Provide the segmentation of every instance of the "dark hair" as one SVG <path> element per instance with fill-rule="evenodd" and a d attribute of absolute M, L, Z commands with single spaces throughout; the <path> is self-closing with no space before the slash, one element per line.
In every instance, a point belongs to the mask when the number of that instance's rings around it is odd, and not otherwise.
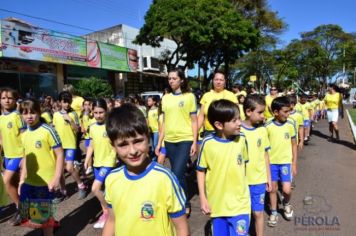
<path fill-rule="evenodd" d="M 217 100 L 211 103 L 208 109 L 208 120 L 213 127 L 216 128 L 214 124 L 217 121 L 223 123 L 231 121 L 236 115 L 236 114 L 240 114 L 238 106 L 234 103 L 230 101 L 225 99 L 220 99 L 222 100 Z"/>
<path fill-rule="evenodd" d="M 340 88 L 334 83 L 332 83 L 327 86 L 330 87 L 337 92 L 340 92 Z"/>
<path fill-rule="evenodd" d="M 108 136 L 113 143 L 116 139 L 120 139 L 134 137 L 138 134 L 145 135 L 148 139 L 149 135 L 149 131 L 146 120 L 142 112 L 134 105 L 129 103 L 125 103 L 120 107 L 113 108 L 109 114 L 106 123 L 106 128 Z"/>
<path fill-rule="evenodd" d="M 289 99 L 290 104 L 295 105 L 297 104 L 297 99 L 296 95 L 291 95 L 288 97 Z"/>
<path fill-rule="evenodd" d="M 7 92 L 11 93 L 15 100 L 16 100 L 19 98 L 19 94 L 18 91 L 12 88 L 8 87 L 4 87 L 0 89 L 0 96 L 1 96 L 3 92 Z"/>
<path fill-rule="evenodd" d="M 240 104 L 240 100 L 243 96 L 243 98 L 246 98 L 246 96 L 242 94 L 241 94 L 237 96 L 237 99 Z"/>
<path fill-rule="evenodd" d="M 186 79 L 185 74 L 181 69 L 177 68 L 174 68 L 170 70 L 169 73 L 173 72 L 177 73 L 178 77 L 182 80 L 182 82 L 180 86 L 182 93 L 185 93 L 190 92 L 190 88 L 189 87 L 187 77 Z M 172 92 L 172 90 L 169 86 L 167 91 Z"/>
<path fill-rule="evenodd" d="M 107 102 L 102 98 L 101 98 L 94 100 L 92 103 L 92 109 L 94 110 L 95 107 L 99 107 L 104 109 L 106 111 L 108 110 L 107 106 Z"/>
<path fill-rule="evenodd" d="M 70 103 L 72 103 L 72 94 L 70 92 L 66 91 L 63 91 L 59 93 L 58 97 L 58 101 L 64 101 Z"/>
<path fill-rule="evenodd" d="M 147 97 L 147 101 L 150 97 L 156 104 L 157 106 L 160 101 L 158 96 L 155 96 L 151 95 Z"/>
<path fill-rule="evenodd" d="M 20 108 L 19 110 L 21 114 L 25 111 L 29 111 L 34 112 L 39 115 L 41 115 L 41 107 L 40 102 L 32 98 L 29 98 L 25 100 L 20 104 Z"/>
<path fill-rule="evenodd" d="M 272 112 L 276 111 L 280 111 L 283 107 L 290 107 L 290 102 L 287 96 L 281 96 L 283 97 L 278 97 L 273 100 L 271 106 Z"/>
<path fill-rule="evenodd" d="M 258 105 L 266 106 L 266 104 L 265 100 L 261 95 L 255 94 L 251 94 L 247 95 L 244 101 L 243 105 L 243 109 L 246 115 L 246 110 L 249 109 L 252 111 L 254 111 Z"/>

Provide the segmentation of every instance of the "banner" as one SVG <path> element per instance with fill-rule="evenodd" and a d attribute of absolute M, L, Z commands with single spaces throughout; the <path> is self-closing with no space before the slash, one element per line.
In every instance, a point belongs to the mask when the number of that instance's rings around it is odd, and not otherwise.
<path fill-rule="evenodd" d="M 138 66 L 137 51 L 123 47 L 94 41 L 88 41 L 84 38 L 35 27 L 22 21 L 0 21 L 1 28 L 0 35 L 1 48 L 0 53 L 0 57 L 5 57 L 48 62 L 84 66 L 126 72 L 136 72 Z"/>
<path fill-rule="evenodd" d="M 80 37 L 73 36 L 49 30 L 37 28 L 25 23 L 19 23 L 6 21 L 2 21 L 2 32 L 1 36 L 2 46 L 2 56 L 6 57 L 42 61 L 67 64 L 86 66 L 86 40 Z"/>

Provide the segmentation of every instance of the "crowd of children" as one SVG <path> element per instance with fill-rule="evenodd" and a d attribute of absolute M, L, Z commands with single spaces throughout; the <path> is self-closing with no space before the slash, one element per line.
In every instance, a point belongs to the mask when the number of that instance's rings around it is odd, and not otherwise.
<path fill-rule="evenodd" d="M 297 154 L 309 141 L 313 123 L 328 116 L 330 124 L 331 139 L 334 132 L 339 137 L 334 111 L 328 110 L 339 108 L 333 104 L 340 103 L 338 95 L 327 95 L 325 100 L 319 100 L 316 94 L 309 97 L 302 95 L 297 98 L 296 94 L 279 95 L 276 87 L 272 85 L 271 94 L 265 97 L 252 92 L 248 94 L 239 88 L 233 93 L 225 89 L 225 75 L 220 72 L 214 73 L 212 90 L 203 95 L 199 103 L 189 88 L 184 74 L 179 69 L 169 72 L 169 93 L 163 96 L 162 100 L 153 96 L 148 97 L 145 106 L 136 95 L 125 98 L 117 95 L 114 100 L 100 98 L 95 100 L 85 99 L 75 95 L 70 85 L 60 93 L 56 102 L 49 95 L 40 102 L 31 97 L 17 104 L 20 95 L 12 88 L 4 88 L 0 90 L 1 102 L 0 131 L 3 160 L 2 178 L 0 184 L 0 204 L 5 205 L 7 194 L 18 210 L 10 221 L 13 226 L 23 224 L 33 227 L 42 227 L 44 235 L 53 235 L 53 228 L 58 226 L 51 208 L 67 196 L 64 171 L 68 172 L 77 184 L 79 200 L 86 198 L 88 186 L 83 182 L 83 176 L 95 172 L 91 190 L 101 205 L 102 214 L 93 228 L 103 228 L 103 235 L 140 235 L 144 232 L 160 235 L 189 235 L 188 218 L 191 212 L 185 173 L 192 157 L 197 157 L 196 170 L 201 212 L 211 217 L 213 235 L 248 235 L 252 229 L 259 236 L 264 234 L 264 223 L 265 199 L 269 199 L 270 214 L 267 222 L 268 226 L 275 227 L 278 222 L 278 191 L 282 192 L 281 199 L 285 219 L 291 220 L 295 211 L 291 203 L 293 181 L 297 174 Z M 166 155 L 170 162 L 171 171 L 164 166 Z M 82 140 L 84 145 L 83 159 L 79 145 Z M 36 208 L 42 215 L 35 215 L 30 209 Z M 255 228 L 249 228 L 253 219 Z M 46 209 L 40 212 L 45 202 Z"/>

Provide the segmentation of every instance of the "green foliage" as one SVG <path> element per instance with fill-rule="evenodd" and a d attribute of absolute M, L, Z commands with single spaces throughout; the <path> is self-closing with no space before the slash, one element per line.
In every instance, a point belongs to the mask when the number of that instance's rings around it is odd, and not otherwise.
<path fill-rule="evenodd" d="M 113 92 L 112 88 L 108 82 L 101 79 L 99 79 L 95 77 L 90 77 L 89 79 L 85 79 L 81 80 L 77 83 L 74 85 L 76 91 L 80 96 L 92 98 L 97 98 L 112 97 L 113 93 Z"/>

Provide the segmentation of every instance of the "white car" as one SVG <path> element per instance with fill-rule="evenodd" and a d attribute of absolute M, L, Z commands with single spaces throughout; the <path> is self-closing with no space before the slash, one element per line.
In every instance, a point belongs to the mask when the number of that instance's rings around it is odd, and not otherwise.
<path fill-rule="evenodd" d="M 151 96 L 159 98 L 160 101 L 163 95 L 163 92 L 157 91 L 146 91 L 148 92 L 144 92 L 140 94 L 141 98 L 145 100 L 146 101 L 149 96 Z"/>

